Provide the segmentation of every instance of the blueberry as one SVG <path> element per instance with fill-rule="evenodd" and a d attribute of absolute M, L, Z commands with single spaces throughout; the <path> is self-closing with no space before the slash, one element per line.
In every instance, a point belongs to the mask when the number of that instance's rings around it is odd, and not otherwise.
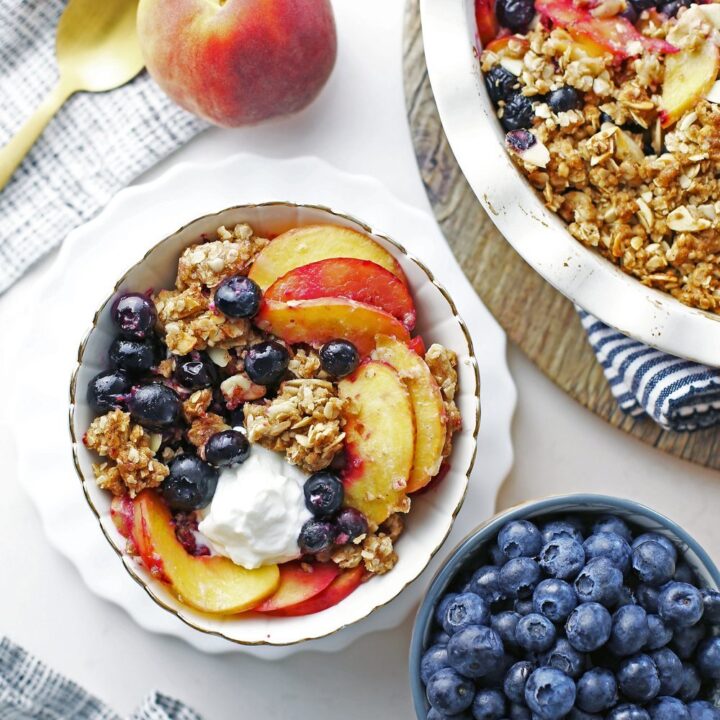
<path fill-rule="evenodd" d="M 682 662 L 678 656 L 670 649 L 666 647 L 651 653 L 650 655 L 657 668 L 661 684 L 659 693 L 662 695 L 676 695 L 682 684 Z"/>
<path fill-rule="evenodd" d="M 700 642 L 704 637 L 706 633 L 706 628 L 701 622 L 696 625 L 681 629 L 674 633 L 673 638 L 670 644 L 672 648 L 681 659 L 686 660 L 690 659 Z"/>
<path fill-rule="evenodd" d="M 525 705 L 513 704 L 510 706 L 509 720 L 532 720 L 532 715 L 529 709 Z"/>
<path fill-rule="evenodd" d="M 641 584 L 636 587 L 635 596 L 639 604 L 649 613 L 653 613 L 657 614 L 658 610 L 658 603 L 660 591 L 656 588 L 645 584 Z"/>
<path fill-rule="evenodd" d="M 535 15 L 535 9 L 533 0 L 497 0 L 495 7 L 496 14 L 500 25 L 507 28 L 516 33 L 524 33 L 528 30 L 529 26 Z"/>
<path fill-rule="evenodd" d="M 627 703 L 617 706 L 609 713 L 606 720 L 651 720 L 650 716 L 646 710 L 636 705 Z"/>
<path fill-rule="evenodd" d="M 210 437 L 205 446 L 205 457 L 207 461 L 213 465 L 220 467 L 243 463 L 248 458 L 250 451 L 250 445 L 245 435 L 239 431 L 231 429 L 216 433 Z"/>
<path fill-rule="evenodd" d="M 611 709 L 617 701 L 617 685 L 614 674 L 605 668 L 591 668 L 578 680 L 576 703 L 579 708 L 590 713 L 599 713 Z"/>
<path fill-rule="evenodd" d="M 193 355 L 177 358 L 175 370 L 173 376 L 178 383 L 189 390 L 196 390 L 209 387 L 218 382 L 218 374 L 215 365 L 205 356 L 199 353 L 193 353 Z"/>
<path fill-rule="evenodd" d="M 518 92 L 511 96 L 505 103 L 501 120 L 502 125 L 506 131 L 512 131 L 520 129 L 526 129 L 532 127 L 534 116 L 534 111 L 531 99 Z"/>
<path fill-rule="evenodd" d="M 173 511 L 191 511 L 206 507 L 211 501 L 216 491 L 218 479 L 218 471 L 193 454 L 181 454 L 170 463 L 168 476 L 161 485 L 161 493 L 167 504 Z"/>
<path fill-rule="evenodd" d="M 324 520 L 312 519 L 305 523 L 301 529 L 298 541 L 301 551 L 305 554 L 315 555 L 329 550 L 333 545 L 337 535 L 337 528 L 332 524 Z"/>
<path fill-rule="evenodd" d="M 597 602 L 589 602 L 578 606 L 570 615 L 565 625 L 567 639 L 574 648 L 581 652 L 591 652 L 605 645 L 611 635 L 612 619 L 608 610 Z"/>
<path fill-rule="evenodd" d="M 631 547 L 633 551 L 645 542 L 652 541 L 656 542 L 663 546 L 671 556 L 674 562 L 677 562 L 677 550 L 673 543 L 666 537 L 658 533 L 651 532 L 638 535 L 633 541 Z"/>
<path fill-rule="evenodd" d="M 504 650 L 502 642 L 498 634 L 490 628 L 482 625 L 467 625 L 453 634 L 447 646 L 449 664 L 465 677 L 478 678 L 489 675 L 504 658 Z"/>
<path fill-rule="evenodd" d="M 627 586 L 622 586 L 620 591 L 616 605 L 618 607 L 629 605 L 638 605 L 637 600 L 634 592 L 631 588 Z"/>
<path fill-rule="evenodd" d="M 109 360 L 112 367 L 131 373 L 141 374 L 150 371 L 157 363 L 157 350 L 155 342 L 151 339 L 139 340 L 118 337 L 111 343 L 108 354 Z"/>
<path fill-rule="evenodd" d="M 609 532 L 619 535 L 628 542 L 631 542 L 632 536 L 632 532 L 627 524 L 623 520 L 616 516 L 612 515 L 605 515 L 597 519 L 592 528 L 593 533 Z"/>
<path fill-rule="evenodd" d="M 702 596 L 699 590 L 695 587 L 686 583 L 671 582 L 661 590 L 658 600 L 658 613 L 663 620 L 672 627 L 686 628 L 698 623 L 702 617 L 704 608 Z M 651 543 L 646 543 L 642 547 Z"/>
<path fill-rule="evenodd" d="M 682 662 L 681 683 L 676 695 L 682 700 L 689 703 L 696 698 L 701 688 L 701 679 L 698 670 L 694 664 L 687 662 Z"/>
<path fill-rule="evenodd" d="M 503 689 L 505 694 L 512 703 L 524 704 L 525 700 L 524 693 L 527 680 L 532 673 L 536 668 L 535 664 L 526 660 L 514 663 L 508 670 L 503 683 Z"/>
<path fill-rule="evenodd" d="M 518 557 L 510 560 L 501 568 L 500 575 L 500 584 L 501 588 L 507 596 L 522 599 L 530 597 L 541 577 L 541 571 L 537 562 L 531 558 L 525 557 Z"/>
<path fill-rule="evenodd" d="M 522 616 L 517 612 L 508 610 L 492 615 L 490 622 L 492 629 L 496 631 L 500 637 L 506 649 L 508 648 L 515 647 L 515 634 L 517 625 Z"/>
<path fill-rule="evenodd" d="M 553 667 L 560 670 L 573 679 L 577 679 L 582 673 L 586 665 L 586 657 L 575 649 L 565 638 L 558 639 L 550 650 L 542 656 L 542 663 L 544 666 Z"/>
<path fill-rule="evenodd" d="M 688 563 L 684 562 L 676 563 L 676 570 L 672 579 L 678 582 L 684 582 L 693 585 L 697 585 L 698 581 L 697 576 Z"/>
<path fill-rule="evenodd" d="M 709 702 L 705 701 L 696 701 L 690 703 L 688 706 L 691 720 L 720 720 L 720 710 Z"/>
<path fill-rule="evenodd" d="M 250 278 L 243 276 L 233 276 L 225 279 L 217 286 L 214 296 L 214 306 L 224 315 L 231 318 L 252 318 L 257 314 L 262 298 L 262 292 L 259 286 Z"/>
<path fill-rule="evenodd" d="M 462 628 L 471 625 L 486 625 L 490 618 L 489 606 L 483 599 L 473 593 L 460 593 L 448 605 L 443 620 L 443 626 L 446 632 L 451 636 Z"/>
<path fill-rule="evenodd" d="M 252 382 L 262 386 L 274 385 L 281 380 L 289 364 L 289 354 L 286 348 L 278 342 L 272 341 L 265 341 L 250 347 L 245 358 L 245 370 Z"/>
<path fill-rule="evenodd" d="M 595 714 L 587 713 L 581 710 L 576 707 L 574 707 L 566 717 L 566 720 L 602 720 L 602 716 Z"/>
<path fill-rule="evenodd" d="M 342 506 L 344 498 L 344 487 L 338 476 L 325 470 L 314 473 L 305 481 L 304 488 L 305 506 L 315 517 L 328 517 L 334 515 Z"/>
<path fill-rule="evenodd" d="M 643 653 L 624 660 L 621 664 L 617 674 L 618 685 L 621 691 L 628 699 L 639 702 L 648 702 L 658 695 L 661 684 L 657 668 L 651 658 Z"/>
<path fill-rule="evenodd" d="M 660 12 L 667 16 L 669 18 L 675 17 L 681 8 L 688 7 L 692 4 L 692 0 L 670 0 L 672 1 L 662 4 L 659 8 Z"/>
<path fill-rule="evenodd" d="M 585 556 L 588 561 L 597 557 L 606 557 L 624 573 L 629 569 L 632 552 L 630 545 L 621 536 L 614 533 L 601 532 L 591 535 L 584 543 L 583 548 L 585 552 Z"/>
<path fill-rule="evenodd" d="M 431 706 L 438 711 L 447 715 L 457 715 L 470 707 L 474 698 L 474 688 L 473 683 L 451 668 L 444 668 L 437 671 L 428 681 L 426 689 L 426 696 Z"/>
<path fill-rule="evenodd" d="M 97 413 L 105 412 L 123 406 L 132 388 L 132 383 L 128 374 L 122 370 L 111 370 L 102 372 L 92 378 L 88 384 L 87 393 L 87 400 L 92 409 Z"/>
<path fill-rule="evenodd" d="M 500 65 L 494 65 L 485 75 L 485 81 L 491 101 L 497 106 L 500 100 L 506 100 L 513 94 L 513 90 L 518 84 L 518 78 Z"/>
<path fill-rule="evenodd" d="M 507 704 L 504 695 L 496 689 L 480 689 L 477 692 L 472 704 L 472 713 L 474 720 L 501 720 L 505 717 Z"/>
<path fill-rule="evenodd" d="M 648 614 L 647 619 L 649 632 L 647 641 L 645 647 L 650 650 L 660 649 L 672 641 L 673 631 L 657 614 Z"/>
<path fill-rule="evenodd" d="M 571 522 L 560 520 L 552 521 L 544 525 L 541 532 L 544 545 L 559 538 L 564 538 L 574 540 L 582 546 L 583 540 L 583 536 L 577 526 Z"/>
<path fill-rule="evenodd" d="M 553 577 L 565 580 L 573 580 L 582 569 L 585 563 L 585 554 L 582 545 L 575 540 L 560 536 L 550 541 L 540 550 L 539 561 L 540 566 L 545 573 Z"/>
<path fill-rule="evenodd" d="M 231 427 L 235 429 L 244 427 L 245 423 L 244 407 L 242 405 L 236 408 L 235 408 L 229 412 L 229 416 L 228 423 Z"/>
<path fill-rule="evenodd" d="M 701 592 L 704 610 L 703 615 L 703 620 L 713 624 L 720 624 L 720 591 L 709 589 L 702 589 Z"/>
<path fill-rule="evenodd" d="M 143 339 L 149 336 L 152 332 L 157 319 L 156 309 L 152 301 L 146 296 L 136 293 L 128 293 L 120 296 L 114 303 L 111 310 L 112 320 L 119 329 L 122 335 L 128 338 Z"/>
<path fill-rule="evenodd" d="M 442 630 L 438 630 L 433 633 L 430 639 L 431 641 L 431 645 L 440 645 L 445 646 L 449 642 L 450 636 Z"/>
<path fill-rule="evenodd" d="M 555 668 L 541 667 L 534 671 L 528 679 L 525 690 L 525 699 L 528 706 L 541 720 L 557 720 L 564 717 L 568 713 L 575 703 L 576 691 L 575 685 L 571 678 Z"/>
<path fill-rule="evenodd" d="M 345 508 L 340 511 L 336 517 L 335 522 L 338 532 L 338 543 L 343 544 L 353 541 L 368 532 L 368 523 L 366 517 L 358 510 L 354 508 Z"/>
<path fill-rule="evenodd" d="M 488 674 L 478 680 L 478 686 L 486 688 L 501 689 L 507 671 L 516 660 L 516 658 L 506 651 L 501 660 L 495 664 Z"/>
<path fill-rule="evenodd" d="M 623 575 L 620 569 L 605 557 L 599 557 L 590 561 L 581 571 L 577 577 L 574 584 L 577 596 L 581 602 L 597 602 L 609 607 L 615 605 L 618 601 L 623 583 Z"/>
<path fill-rule="evenodd" d="M 171 427 L 179 418 L 181 407 L 181 403 L 177 394 L 170 388 L 160 383 L 152 383 L 138 388 L 130 395 L 128 402 L 128 408 L 133 419 L 143 426 L 153 430 L 160 430 Z"/>
<path fill-rule="evenodd" d="M 539 553 L 542 547 L 542 539 L 539 529 L 532 523 L 524 519 L 507 523 L 499 532 L 497 541 L 506 558 L 510 559 L 520 557 L 534 557 Z"/>
<path fill-rule="evenodd" d="M 439 600 L 434 612 L 434 618 L 436 623 L 441 626 L 444 624 L 445 615 L 448 607 L 453 600 L 457 597 L 458 593 L 448 593 Z"/>
<path fill-rule="evenodd" d="M 488 553 L 491 561 L 494 565 L 498 566 L 502 566 L 506 561 L 504 554 L 497 545 L 498 544 L 493 544 L 490 548 Z"/>
<path fill-rule="evenodd" d="M 533 607 L 535 612 L 540 613 L 548 618 L 553 622 L 563 622 L 577 605 L 577 596 L 572 586 L 563 580 L 553 578 L 540 581 L 533 594 Z"/>
<path fill-rule="evenodd" d="M 441 712 L 431 707 L 427 713 L 426 720 L 472 720 L 472 717 L 468 710 L 458 714 L 454 714 L 451 716 Z"/>
<path fill-rule="evenodd" d="M 430 678 L 434 673 L 443 668 L 449 667 L 447 656 L 447 651 L 446 646 L 434 645 L 425 652 L 421 660 L 420 669 L 420 676 L 423 683 L 427 685 Z"/>
<path fill-rule="evenodd" d="M 514 602 L 513 607 L 515 612 L 522 616 L 524 616 L 534 612 L 533 602 L 532 599 L 519 599 Z"/>
<path fill-rule="evenodd" d="M 649 540 L 635 547 L 632 554 L 632 567 L 641 582 L 654 586 L 659 586 L 671 580 L 675 570 L 675 562 L 672 555 L 663 544 L 655 540 Z"/>
<path fill-rule="evenodd" d="M 696 662 L 701 675 L 705 678 L 716 680 L 720 680 L 720 636 L 705 639 L 699 646 L 697 652 Z"/>
<path fill-rule="evenodd" d="M 582 105 L 582 98 L 575 88 L 568 86 L 563 86 L 550 93 L 547 99 L 548 104 L 555 113 L 576 109 Z"/>
<path fill-rule="evenodd" d="M 358 366 L 360 357 L 357 348 L 350 342 L 345 340 L 337 339 L 329 342 L 322 346 L 319 355 L 322 368 L 330 375 L 339 378 L 344 377 L 352 373 Z"/>
<path fill-rule="evenodd" d="M 504 594 L 500 587 L 500 567 L 489 565 L 481 567 L 473 573 L 469 581 L 463 590 L 466 592 L 472 592 L 478 595 L 491 604 L 497 603 L 504 599 Z"/>
<path fill-rule="evenodd" d="M 619 656 L 628 656 L 639 652 L 647 643 L 649 636 L 649 626 L 646 612 L 640 605 L 627 605 L 619 608 L 613 615 L 613 621 L 611 633 L 608 645 L 611 651 Z"/>
<path fill-rule="evenodd" d="M 518 623 L 516 628 L 515 639 L 517 645 L 526 650 L 532 652 L 539 652 L 547 650 L 552 646 L 555 641 L 556 635 L 556 630 L 552 622 L 546 617 L 537 613 L 532 613 L 521 618 Z"/>
<path fill-rule="evenodd" d="M 676 698 L 663 696 L 654 701 L 648 708 L 650 714 L 651 720 L 691 720 L 690 714 L 685 704 Z"/>

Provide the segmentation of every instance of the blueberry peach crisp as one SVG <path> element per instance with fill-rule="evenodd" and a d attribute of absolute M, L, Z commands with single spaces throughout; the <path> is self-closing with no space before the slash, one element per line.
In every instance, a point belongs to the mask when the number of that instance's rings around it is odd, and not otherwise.
<path fill-rule="evenodd" d="M 684 560 L 680 549 L 663 535 L 635 527 L 616 516 L 591 514 L 547 519 L 540 523 L 517 519 L 504 525 L 489 548 L 459 576 L 434 609 L 434 632 L 419 666 L 429 705 L 428 720 L 460 719 L 489 720 L 518 719 L 555 720 L 718 720 L 720 713 L 714 702 L 720 674 L 720 592 L 703 587 L 694 571 Z"/>
<path fill-rule="evenodd" d="M 417 312 L 403 272 L 394 257 L 368 236 L 342 227 L 319 225 L 293 228 L 270 240 L 259 236 L 245 223 L 230 229 L 219 227 L 216 238 L 202 237 L 179 257 L 175 287 L 142 293 L 124 292 L 109 309 L 116 334 L 107 351 L 108 368 L 88 382 L 87 399 L 96 416 L 82 440 L 98 457 L 93 469 L 97 485 L 113 495 L 111 514 L 132 555 L 188 605 L 208 613 L 234 614 L 251 610 L 278 616 L 303 615 L 321 611 L 341 601 L 371 576 L 389 572 L 397 562 L 396 542 L 402 534 L 412 495 L 440 476 L 461 418 L 454 401 L 458 381 L 455 353 L 435 343 L 426 350 L 422 338 L 413 335 Z"/>
<path fill-rule="evenodd" d="M 720 81 L 720 4 L 694 4 L 689 0 L 476 0 L 477 25 L 484 49 L 480 60 L 488 92 L 506 136 L 506 150 L 551 211 L 558 213 L 575 239 L 597 252 L 646 285 L 670 293 L 685 304 L 720 313 L 720 267 L 718 263 L 720 228 L 720 143 Z"/>

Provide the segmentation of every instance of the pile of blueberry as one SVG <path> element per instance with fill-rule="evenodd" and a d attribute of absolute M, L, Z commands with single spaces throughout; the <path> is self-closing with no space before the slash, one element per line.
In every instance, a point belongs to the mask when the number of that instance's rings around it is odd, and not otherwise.
<path fill-rule="evenodd" d="M 634 530 L 616 516 L 593 516 L 588 524 L 573 516 L 550 520 L 539 526 L 526 520 L 511 521 L 502 528 L 480 567 L 460 581 L 455 591 L 445 595 L 435 608 L 432 643 L 422 658 L 420 672 L 429 705 L 428 719 L 513 720 L 720 720 L 720 711 L 709 701 L 720 678 L 720 592 L 699 587 L 698 578 L 665 535 Z"/>

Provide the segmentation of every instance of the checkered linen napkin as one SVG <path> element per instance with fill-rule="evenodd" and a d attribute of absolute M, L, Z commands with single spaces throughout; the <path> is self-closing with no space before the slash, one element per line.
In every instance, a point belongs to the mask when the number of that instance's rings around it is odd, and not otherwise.
<path fill-rule="evenodd" d="M 0 193 L 0 293 L 7 289 L 35 261 L 62 241 L 70 230 L 94 216 L 113 194 L 160 160 L 184 144 L 206 125 L 173 104 L 144 72 L 131 83 L 108 93 L 74 95 L 47 128 L 11 181 Z M 54 45 L 56 27 L 66 0 L 0 0 L 0 146 L 5 144 L 48 93 L 57 79 Z"/>
<path fill-rule="evenodd" d="M 88 693 L 73 682 L 53 671 L 6 638 L 0 640 L 0 720 L 122 720 L 119 716 L 98 699 Z M 154 693 L 130 716 L 130 720 L 202 720 L 201 716 L 180 702 L 159 693 Z"/>
<path fill-rule="evenodd" d="M 629 415 L 638 416 L 645 413 L 664 429 L 678 432 L 693 431 L 720 424 L 720 371 L 716 369 L 658 351 L 630 338 L 609 327 L 581 309 L 577 308 L 590 343 L 603 369 L 612 391 L 621 409 Z"/>

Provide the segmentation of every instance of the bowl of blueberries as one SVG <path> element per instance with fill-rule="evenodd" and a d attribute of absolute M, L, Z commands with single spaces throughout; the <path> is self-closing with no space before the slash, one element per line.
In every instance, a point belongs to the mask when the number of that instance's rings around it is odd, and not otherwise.
<path fill-rule="evenodd" d="M 706 551 L 675 522 L 634 501 L 597 495 L 568 495 L 527 503 L 495 516 L 467 537 L 453 552 L 433 580 L 416 617 L 410 652 L 410 680 L 416 715 L 421 720 L 600 720 L 720 720 L 720 573 Z"/>

